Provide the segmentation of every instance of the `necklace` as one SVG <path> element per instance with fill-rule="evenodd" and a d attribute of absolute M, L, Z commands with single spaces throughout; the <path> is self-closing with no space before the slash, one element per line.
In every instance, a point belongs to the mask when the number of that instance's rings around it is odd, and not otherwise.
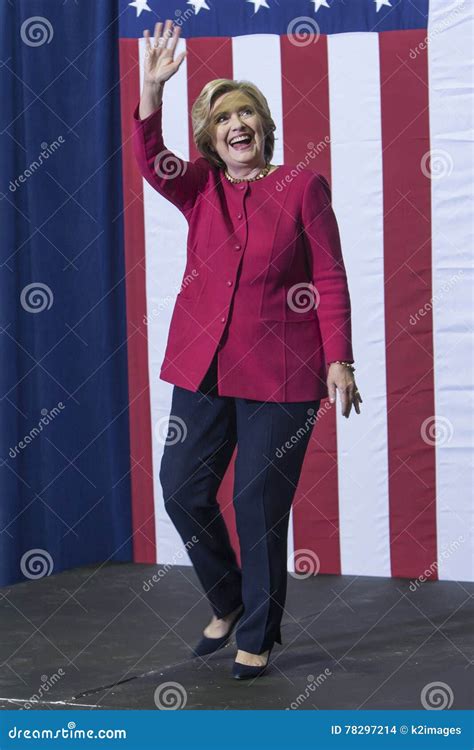
<path fill-rule="evenodd" d="M 227 169 L 223 171 L 227 179 L 232 183 L 249 182 L 255 181 L 261 179 L 267 175 L 271 168 L 271 164 L 267 164 L 255 177 L 249 178 L 235 178 L 230 175 L 227 170 Z"/>

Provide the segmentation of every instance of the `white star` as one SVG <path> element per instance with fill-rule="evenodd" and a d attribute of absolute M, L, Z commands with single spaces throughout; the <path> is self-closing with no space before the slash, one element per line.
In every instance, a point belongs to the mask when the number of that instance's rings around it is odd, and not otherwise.
<path fill-rule="evenodd" d="M 269 7 L 267 3 L 267 0 L 247 0 L 247 2 L 253 2 L 254 4 L 254 13 L 255 13 L 262 7 L 269 9 Z"/>
<path fill-rule="evenodd" d="M 151 12 L 152 9 L 148 6 L 147 1 L 148 0 L 133 0 L 135 1 L 129 3 L 128 5 L 136 8 L 137 12 L 137 17 L 139 17 L 142 11 L 146 10 Z"/>
<path fill-rule="evenodd" d="M 391 4 L 390 0 L 374 0 L 377 6 L 376 8 L 376 12 L 379 12 L 382 6 L 385 6 L 392 7 Z"/>
<path fill-rule="evenodd" d="M 206 0 L 188 0 L 187 4 L 193 6 L 196 15 L 198 14 L 201 9 L 205 9 L 210 10 L 209 6 L 207 4 Z"/>
<path fill-rule="evenodd" d="M 329 4 L 328 4 L 327 0 L 312 0 L 313 3 L 314 1 L 315 7 L 315 12 L 318 12 L 321 7 L 330 8 Z"/>

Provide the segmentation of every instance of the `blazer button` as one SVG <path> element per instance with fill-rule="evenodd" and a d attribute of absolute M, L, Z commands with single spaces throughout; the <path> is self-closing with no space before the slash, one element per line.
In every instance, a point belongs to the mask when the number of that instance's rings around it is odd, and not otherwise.
<path fill-rule="evenodd" d="M 240 212 L 237 216 L 238 219 L 242 219 L 242 215 Z"/>
<path fill-rule="evenodd" d="M 241 249 L 241 245 L 239 244 L 235 244 L 234 246 L 235 250 L 239 250 Z"/>
<path fill-rule="evenodd" d="M 227 284 L 229 287 L 232 286 L 232 282 L 233 283 L 230 279 L 229 281 L 228 279 Z"/>
<path fill-rule="evenodd" d="M 225 315 L 224 317 L 223 315 L 221 318 L 221 323 L 224 323 L 226 319 Z"/>
<path fill-rule="evenodd" d="M 243 190 L 245 189 L 245 185 L 240 185 L 239 184 L 238 189 Z"/>

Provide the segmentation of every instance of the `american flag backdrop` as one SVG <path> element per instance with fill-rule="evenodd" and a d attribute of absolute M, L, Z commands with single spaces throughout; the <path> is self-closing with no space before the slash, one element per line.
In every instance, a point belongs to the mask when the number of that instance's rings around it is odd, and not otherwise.
<path fill-rule="evenodd" d="M 189 558 L 164 508 L 158 474 L 167 428 L 173 386 L 159 378 L 173 305 L 185 266 L 187 224 L 182 214 L 141 179 L 131 146 L 132 112 L 140 96 L 144 51 L 143 30 L 171 17 L 183 28 L 177 51 L 189 51 L 179 71 L 165 86 L 163 123 L 166 146 L 188 161 L 199 156 L 192 139 L 190 109 L 204 85 L 214 78 L 249 79 L 266 95 L 277 127 L 273 164 L 289 163 L 324 174 L 330 181 L 351 294 L 353 339 L 357 383 L 364 400 L 361 416 L 341 417 L 340 405 L 322 401 L 293 505 L 288 548 L 289 571 L 473 581 L 472 444 L 472 330 L 469 321 L 472 304 L 470 193 L 472 181 L 470 90 L 472 83 L 472 1 L 468 0 L 194 0 L 123 0 L 120 9 L 120 68 L 127 309 L 134 558 L 138 562 L 189 564 Z M 233 459 L 217 496 L 238 551 L 232 504 Z"/>

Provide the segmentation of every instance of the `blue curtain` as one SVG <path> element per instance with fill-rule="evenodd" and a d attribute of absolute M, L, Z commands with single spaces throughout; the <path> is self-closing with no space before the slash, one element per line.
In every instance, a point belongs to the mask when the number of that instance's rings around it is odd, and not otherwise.
<path fill-rule="evenodd" d="M 0 196 L 0 585 L 101 561 L 126 561 L 132 559 L 126 329 L 121 176 L 118 46 L 118 20 L 115 2 L 91 0 L 16 0 L 0 4 L 1 69 L 0 74 Z"/>

